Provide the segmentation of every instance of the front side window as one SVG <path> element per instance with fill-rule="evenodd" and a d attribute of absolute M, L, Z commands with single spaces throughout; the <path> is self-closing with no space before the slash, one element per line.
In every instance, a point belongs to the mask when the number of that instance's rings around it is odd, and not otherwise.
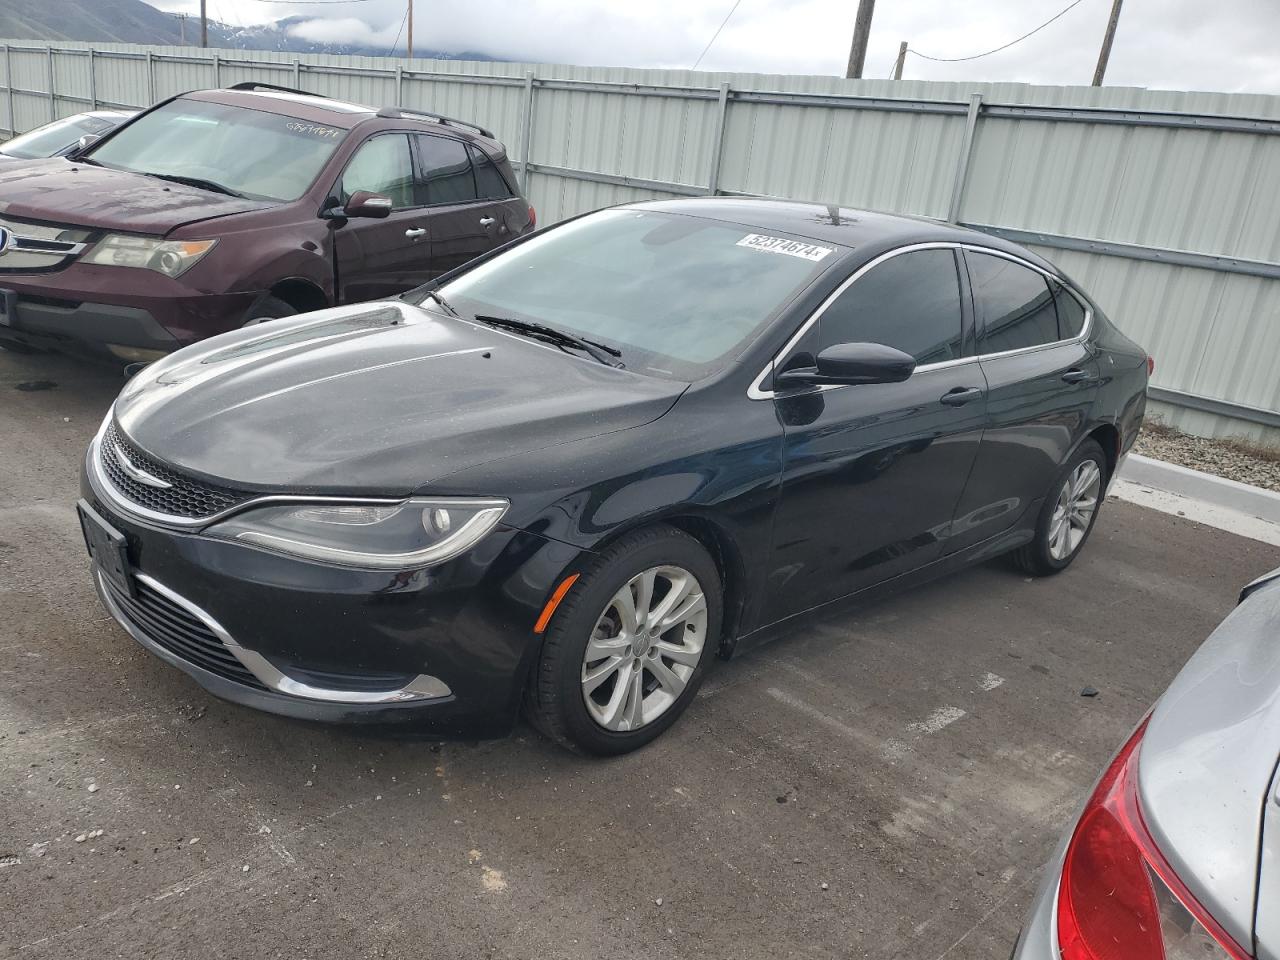
<path fill-rule="evenodd" d="M 1053 343 L 1059 339 L 1057 315 L 1048 282 L 1042 274 L 1006 258 L 969 251 L 966 255 L 977 314 L 980 353 L 989 354 Z"/>
<path fill-rule="evenodd" d="M 441 204 L 471 202 L 477 199 L 476 186 L 466 145 L 460 141 L 432 135 L 417 135 L 417 139 L 422 176 L 427 204 Z"/>
<path fill-rule="evenodd" d="M 180 97 L 140 117 L 88 151 L 88 160 L 106 167 L 162 177 L 183 178 L 208 184 L 211 189 L 261 200 L 292 201 L 303 196 L 349 131 L 274 113 Z"/>
<path fill-rule="evenodd" d="M 414 205 L 413 171 L 408 136 L 403 134 L 387 134 L 373 137 L 356 151 L 343 174 L 341 189 L 344 204 L 356 191 L 366 191 L 388 197 L 392 200 L 393 209 L 403 209 Z"/>
<path fill-rule="evenodd" d="M 538 322 L 619 348 L 626 368 L 658 377 L 695 380 L 728 364 L 780 313 L 795 295 L 838 259 L 841 251 L 833 245 L 763 235 L 753 228 L 676 214 L 620 209 L 591 214 L 541 233 L 484 262 L 446 284 L 440 291 L 464 317 L 484 314 Z M 417 298 L 427 308 L 433 302 Z"/>
<path fill-rule="evenodd" d="M 819 349 L 839 343 L 862 342 L 885 344 L 910 354 L 922 365 L 960 358 L 962 342 L 962 311 L 955 254 L 949 249 L 933 249 L 900 254 L 880 263 L 846 289 L 821 315 Z"/>

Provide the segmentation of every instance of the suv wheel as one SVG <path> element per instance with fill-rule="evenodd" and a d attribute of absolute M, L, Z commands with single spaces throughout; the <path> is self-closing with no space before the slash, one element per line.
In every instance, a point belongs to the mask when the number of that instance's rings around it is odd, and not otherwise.
<path fill-rule="evenodd" d="M 259 324 L 268 320 L 281 318 L 296 315 L 299 311 L 288 303 L 274 296 L 267 295 L 258 299 L 247 312 L 242 326 L 247 327 Z"/>
<path fill-rule="evenodd" d="M 526 711 L 531 721 L 546 735 L 569 748 L 601 756 L 627 753 L 653 740 L 674 723 L 691 702 L 718 647 L 721 618 L 721 586 L 716 565 L 698 541 L 671 527 L 659 526 L 625 536 L 588 565 L 552 617 L 526 699 Z"/>

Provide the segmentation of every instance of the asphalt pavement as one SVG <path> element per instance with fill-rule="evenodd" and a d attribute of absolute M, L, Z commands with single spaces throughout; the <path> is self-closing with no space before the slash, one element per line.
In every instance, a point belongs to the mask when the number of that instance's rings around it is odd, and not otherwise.
<path fill-rule="evenodd" d="M 270 717 L 218 701 L 143 650 L 109 619 L 93 594 L 74 510 L 79 458 L 122 381 L 114 372 L 55 357 L 0 354 L 0 956 L 43 958 L 647 958 L 859 957 L 982 960 L 1007 957 L 1044 861 L 1108 756 L 1253 577 L 1280 564 L 1280 549 L 1126 503 L 1109 500 L 1083 557 L 1060 577 L 1033 581 L 996 562 L 793 634 L 715 669 L 687 714 L 664 738 L 635 755 L 602 762 L 569 755 L 524 726 L 504 741 L 434 743 L 367 736 Z"/>

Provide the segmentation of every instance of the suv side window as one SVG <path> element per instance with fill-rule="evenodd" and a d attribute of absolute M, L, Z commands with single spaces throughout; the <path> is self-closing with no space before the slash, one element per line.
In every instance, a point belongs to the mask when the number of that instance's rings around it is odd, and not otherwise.
<path fill-rule="evenodd" d="M 481 199 L 506 199 L 514 194 L 491 158 L 473 144 L 469 146 L 475 174 L 477 196 Z"/>
<path fill-rule="evenodd" d="M 1057 314 L 1048 282 L 1042 274 L 1005 258 L 968 251 L 966 255 L 975 302 L 978 324 L 979 354 L 990 354 L 1053 343 L 1059 339 Z"/>
<path fill-rule="evenodd" d="M 356 192 L 362 190 L 390 197 L 395 210 L 414 206 L 413 174 L 408 135 L 401 134 L 387 134 L 375 136 L 359 147 L 348 163 L 341 180 L 341 198 L 344 203 Z"/>
<path fill-rule="evenodd" d="M 421 173 L 422 186 L 425 191 L 425 203 L 432 204 L 466 203 L 477 199 L 476 185 L 466 145 L 460 141 L 428 134 L 415 135 L 417 143 Z"/>
<path fill-rule="evenodd" d="M 1057 311 L 1059 338 L 1065 340 L 1072 339 L 1080 335 L 1083 330 L 1086 318 L 1086 310 L 1078 300 L 1059 283 L 1051 282 Z"/>
<path fill-rule="evenodd" d="M 894 347 L 912 355 L 920 365 L 960 358 L 962 346 L 962 314 L 959 283 L 955 255 L 951 249 L 932 249 L 897 255 L 876 266 L 845 290 L 820 317 L 819 349 L 842 342 L 874 342 Z"/>

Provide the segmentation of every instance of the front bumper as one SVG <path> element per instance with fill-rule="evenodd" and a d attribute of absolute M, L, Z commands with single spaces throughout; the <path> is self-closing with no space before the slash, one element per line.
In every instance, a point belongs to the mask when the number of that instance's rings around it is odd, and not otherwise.
<path fill-rule="evenodd" d="M 397 573 L 351 570 L 285 557 L 247 546 L 155 526 L 130 517 L 104 503 L 86 473 L 82 480 L 82 496 L 123 537 L 138 596 L 130 600 L 94 566 L 93 577 L 105 608 L 138 642 L 221 698 L 270 712 L 308 720 L 403 726 L 440 736 L 499 736 L 509 731 L 518 712 L 525 680 L 539 645 L 532 625 L 561 571 L 576 555 L 574 548 L 523 531 L 500 527 L 467 554 L 433 568 Z"/>
<path fill-rule="evenodd" d="M 6 322 L 0 322 L 0 341 L 9 340 L 45 349 L 131 360 L 152 359 L 186 345 L 239 326 L 257 293 L 212 293 L 188 287 L 181 281 L 143 270 L 74 264 L 49 274 L 0 274 L 0 291 L 5 291 L 9 306 Z"/>

